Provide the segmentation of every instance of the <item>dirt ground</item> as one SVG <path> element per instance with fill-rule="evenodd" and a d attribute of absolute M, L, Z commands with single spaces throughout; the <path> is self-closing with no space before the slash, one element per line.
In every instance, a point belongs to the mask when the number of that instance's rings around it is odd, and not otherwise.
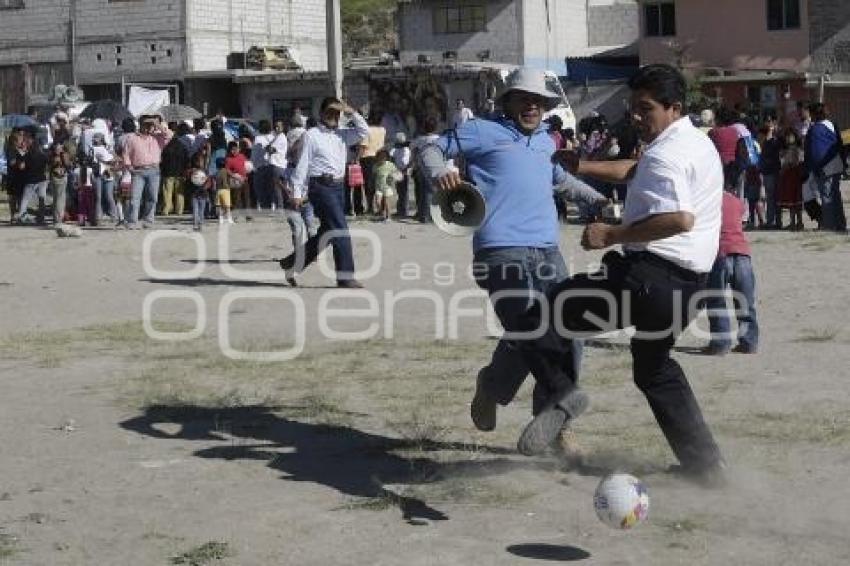
<path fill-rule="evenodd" d="M 151 242 L 151 231 L 86 230 L 81 239 L 58 239 L 52 230 L 0 225 L 0 368 L 0 564 L 53 565 L 514 565 L 572 561 L 604 565 L 834 565 L 850 561 L 850 483 L 850 389 L 846 384 L 850 337 L 842 305 L 850 272 L 850 238 L 811 232 L 750 232 L 759 283 L 760 353 L 710 358 L 691 353 L 705 341 L 693 333 L 681 338 L 678 354 L 730 465 L 730 486 L 708 491 L 663 473 L 674 460 L 643 398 L 631 383 L 629 355 L 620 336 L 588 344 L 582 379 L 593 405 L 574 427 L 588 456 L 585 469 L 567 470 L 551 458 L 523 458 L 515 452 L 516 437 L 530 415 L 530 384 L 513 405 L 500 410 L 497 431 L 480 434 L 467 416 L 476 373 L 496 343 L 480 311 L 485 304 L 467 275 L 470 243 L 415 224 L 356 222 L 354 227 L 376 235 L 381 249 L 358 238 L 355 252 L 361 269 L 378 257 L 377 275 L 363 279 L 369 293 L 331 296 L 333 281 L 312 267 L 295 290 L 287 288 L 274 261 L 290 249 L 288 230 L 279 220 L 261 218 L 234 226 L 225 243 L 216 224 L 203 232 L 204 257 L 184 224 L 164 223 L 163 238 Z M 615 469 L 639 475 L 650 489 L 650 519 L 631 532 L 613 531 L 596 520 L 591 499 L 600 474 Z M 561 246 L 574 270 L 584 270 L 602 255 L 578 250 L 579 226 L 565 226 Z M 321 309 L 360 309 L 361 318 L 325 317 L 332 331 L 363 332 L 363 339 L 328 339 L 319 322 Z M 142 323 L 146 303 L 154 331 L 198 338 L 180 341 L 149 338 Z M 303 338 L 303 353 L 287 361 L 261 361 L 259 352 L 287 352 Z M 222 341 L 248 359 L 230 359 L 222 354 Z"/>

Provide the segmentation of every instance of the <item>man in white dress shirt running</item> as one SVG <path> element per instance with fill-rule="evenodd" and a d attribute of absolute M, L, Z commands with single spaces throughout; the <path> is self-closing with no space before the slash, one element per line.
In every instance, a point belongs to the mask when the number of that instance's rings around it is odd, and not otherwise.
<path fill-rule="evenodd" d="M 315 260 L 321 251 L 320 246 L 332 245 L 338 287 L 361 289 L 362 285 L 354 278 L 355 269 L 352 247 L 344 210 L 344 181 L 348 147 L 360 144 L 368 134 L 368 125 L 364 118 L 348 105 L 332 96 L 322 100 L 319 125 L 304 134 L 302 153 L 292 178 L 294 207 L 301 207 L 306 196 L 312 204 L 321 224 L 318 233 L 279 262 L 281 266 L 287 273 L 287 280 L 292 286 L 296 286 L 295 274 L 302 271 Z M 352 124 L 347 127 L 340 127 L 340 117 L 344 114 Z M 329 231 L 335 232 L 331 237 L 326 236 Z"/>

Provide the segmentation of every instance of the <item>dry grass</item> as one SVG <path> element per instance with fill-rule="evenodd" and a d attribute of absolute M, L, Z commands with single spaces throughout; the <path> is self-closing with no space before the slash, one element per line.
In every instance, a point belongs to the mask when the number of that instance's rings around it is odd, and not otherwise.
<path fill-rule="evenodd" d="M 228 542 L 210 541 L 171 558 L 171 564 L 191 566 L 204 566 L 218 560 L 221 560 L 235 555 Z"/>
<path fill-rule="evenodd" d="M 830 446 L 844 445 L 850 442 L 850 412 L 845 411 L 829 415 L 822 407 L 794 413 L 790 412 L 775 413 L 771 412 L 757 412 L 724 419 L 715 423 L 715 429 L 731 436 L 755 439 L 773 443 L 809 443 Z"/>

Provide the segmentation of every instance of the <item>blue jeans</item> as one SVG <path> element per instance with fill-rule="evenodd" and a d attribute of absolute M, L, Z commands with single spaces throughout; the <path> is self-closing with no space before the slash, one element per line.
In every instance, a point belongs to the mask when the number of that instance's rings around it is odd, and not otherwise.
<path fill-rule="evenodd" d="M 352 246 L 344 211 L 344 203 L 345 195 L 343 183 L 327 183 L 318 178 L 311 178 L 309 182 L 308 197 L 321 224 L 317 234 L 309 238 L 302 248 L 297 248 L 288 257 L 281 260 L 281 266 L 285 269 L 300 272 L 313 262 L 321 251 L 319 244 L 332 246 L 337 279 L 341 281 L 353 279 L 355 270 Z M 330 239 L 323 236 L 332 230 L 343 233 Z"/>
<path fill-rule="evenodd" d="M 99 221 L 103 214 L 103 205 L 106 201 L 107 209 L 107 215 L 112 218 L 116 218 L 116 205 L 114 197 L 115 180 L 111 178 L 107 179 L 101 176 L 94 179 L 95 205 L 95 222 Z"/>
<path fill-rule="evenodd" d="M 142 211 L 141 207 L 143 196 L 145 204 L 143 221 L 151 223 L 154 221 L 158 196 L 160 180 L 160 171 L 158 167 L 147 167 L 149 168 L 136 169 L 132 170 L 132 184 L 130 204 L 126 221 L 131 225 L 137 224 Z"/>
<path fill-rule="evenodd" d="M 842 197 L 840 191 L 840 185 L 841 175 L 823 176 L 812 174 L 811 179 L 814 180 L 815 186 L 820 197 L 822 210 L 820 227 L 827 230 L 842 231 L 846 231 L 846 218 L 843 207 Z"/>
<path fill-rule="evenodd" d="M 209 201 L 205 193 L 195 193 L 192 198 L 193 224 L 195 228 L 200 228 L 204 222 L 205 210 Z"/>
<path fill-rule="evenodd" d="M 715 292 L 706 301 L 706 306 L 709 310 L 709 322 L 711 334 L 710 348 L 727 352 L 732 346 L 732 336 L 730 328 L 730 318 L 725 291 L 730 288 L 737 294 L 732 301 L 737 311 L 738 328 L 737 341 L 742 348 L 751 351 L 757 350 L 759 334 L 755 303 L 755 279 L 750 256 L 745 255 L 733 254 L 716 259 L 708 280 L 708 290 Z"/>
<path fill-rule="evenodd" d="M 420 169 L 416 169 L 415 186 L 417 209 L 417 219 L 421 222 L 432 222 L 430 208 L 433 196 L 433 188 L 430 181 Z"/>
<path fill-rule="evenodd" d="M 534 291 L 544 295 L 557 284 L 567 279 L 569 274 L 563 258 L 557 247 L 545 248 L 521 247 L 499 247 L 480 249 L 474 256 L 476 280 L 479 286 L 488 292 L 496 314 L 506 332 L 518 331 L 522 315 L 529 311 L 535 303 Z M 517 350 L 516 341 L 501 339 L 493 353 L 491 361 L 482 371 L 482 386 L 503 406 L 511 402 L 530 372 L 530 368 Z M 550 402 L 558 400 L 573 389 L 577 382 L 581 361 L 582 343 L 579 339 L 571 343 L 574 375 L 574 380 L 567 382 L 551 383 L 538 380 L 533 391 L 533 411 L 536 415 Z M 507 291 L 511 294 L 499 297 L 493 294 Z"/>
<path fill-rule="evenodd" d="M 314 210 L 311 202 L 306 202 L 299 210 L 289 209 L 286 210 L 286 218 L 291 230 L 291 235 L 293 247 L 295 250 L 305 245 L 309 237 L 313 237 L 317 234 L 317 230 L 314 226 Z"/>

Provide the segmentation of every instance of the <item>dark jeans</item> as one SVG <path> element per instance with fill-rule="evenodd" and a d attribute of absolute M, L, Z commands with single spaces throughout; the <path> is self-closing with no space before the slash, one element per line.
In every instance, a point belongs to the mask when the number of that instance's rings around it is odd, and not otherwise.
<path fill-rule="evenodd" d="M 709 276 L 708 289 L 715 291 L 706 301 L 706 307 L 709 311 L 709 319 L 711 335 L 711 347 L 720 350 L 729 350 L 732 346 L 732 335 L 730 331 L 730 319 L 725 292 L 729 287 L 738 295 L 732 299 L 740 298 L 743 302 L 734 299 L 738 322 L 737 343 L 748 350 L 755 351 L 758 346 L 759 331 L 755 305 L 755 279 L 750 256 L 736 254 L 716 258 L 712 271 Z"/>
<path fill-rule="evenodd" d="M 396 211 L 399 217 L 403 218 L 408 215 L 408 203 L 409 199 L 408 188 L 409 187 L 408 182 L 409 178 L 408 174 L 404 173 L 402 180 L 396 183 L 396 188 L 398 196 Z"/>
<path fill-rule="evenodd" d="M 841 175 L 821 176 L 812 174 L 812 178 L 821 200 L 822 214 L 820 225 L 822 229 L 842 232 L 847 230 L 847 226 L 840 189 Z"/>
<path fill-rule="evenodd" d="M 278 168 L 267 164 L 255 170 L 253 179 L 257 205 L 266 208 L 270 208 L 272 204 L 278 205 L 278 198 L 275 180 L 278 175 Z"/>
<path fill-rule="evenodd" d="M 300 272 L 313 262 L 321 251 L 320 245 L 332 245 L 335 267 L 338 281 L 353 279 L 355 270 L 352 246 L 344 211 L 344 190 L 343 183 L 327 183 L 315 178 L 310 178 L 308 188 L 308 197 L 321 224 L 317 234 L 309 238 L 302 248 L 298 248 L 281 262 L 282 267 Z M 330 238 L 324 236 L 331 230 L 345 232 Z"/>
<path fill-rule="evenodd" d="M 648 252 L 635 253 L 624 256 L 616 252 L 608 252 L 603 259 L 603 270 L 594 274 L 580 274 L 557 285 L 549 294 L 553 307 L 557 296 L 563 301 L 558 309 L 552 309 L 545 334 L 541 338 L 519 342 L 524 358 L 537 379 L 549 382 L 575 381 L 574 368 L 570 349 L 571 339 L 635 325 L 637 332 L 631 341 L 634 382 L 645 396 L 658 423 L 678 459 L 685 468 L 698 469 L 715 464 L 720 458 L 720 453 L 682 369 L 669 355 L 678 336 L 696 315 L 698 309 L 690 305 L 693 295 L 705 288 L 706 276 L 689 271 Z M 526 331 L 540 327 L 540 313 L 534 308 L 524 319 L 522 326 Z M 554 317 L 560 317 L 560 330 Z"/>
<path fill-rule="evenodd" d="M 536 291 L 543 296 L 553 287 L 568 277 L 567 267 L 558 248 L 499 247 L 479 250 L 474 256 L 474 271 L 478 285 L 489 293 L 496 314 L 505 330 L 510 333 L 519 330 L 521 318 L 534 304 Z M 529 374 L 530 368 L 522 356 L 517 354 L 517 344 L 511 339 L 501 339 L 493 353 L 491 361 L 482 371 L 483 386 L 501 405 L 507 405 L 512 401 Z M 563 375 L 555 376 L 555 380 L 538 379 L 533 392 L 533 413 L 537 414 L 549 402 L 562 393 L 571 391 L 579 372 L 582 341 L 575 341 L 571 344 L 572 350 L 568 358 L 574 365 L 570 381 L 563 381 Z"/>
<path fill-rule="evenodd" d="M 420 168 L 416 170 L 415 179 L 415 187 L 417 210 L 417 219 L 421 222 L 431 222 L 431 213 L 430 208 L 433 195 L 433 189 L 432 185 Z"/>

